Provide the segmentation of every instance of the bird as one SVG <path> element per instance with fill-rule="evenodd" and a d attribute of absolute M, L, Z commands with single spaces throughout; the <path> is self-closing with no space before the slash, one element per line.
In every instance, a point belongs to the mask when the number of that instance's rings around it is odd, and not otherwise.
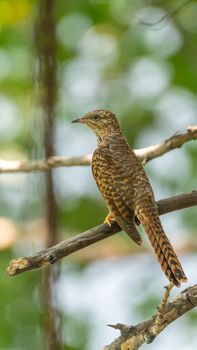
<path fill-rule="evenodd" d="M 133 150 L 128 143 L 121 129 L 118 121 L 114 113 L 105 109 L 99 109 L 87 113 L 83 116 L 72 121 L 72 123 L 80 123 L 89 127 L 95 134 L 97 138 L 97 147 L 93 154 L 91 164 L 92 172 L 98 188 L 109 210 L 109 213 L 104 222 L 111 226 L 114 221 L 117 222 L 121 229 L 127 233 L 138 245 L 142 245 L 142 239 L 137 228 L 137 223 L 141 223 L 147 235 L 160 265 L 168 280 L 174 285 L 178 287 L 182 283 L 188 281 L 180 262 L 162 226 L 159 215 L 157 206 L 152 188 L 143 166 Z"/>

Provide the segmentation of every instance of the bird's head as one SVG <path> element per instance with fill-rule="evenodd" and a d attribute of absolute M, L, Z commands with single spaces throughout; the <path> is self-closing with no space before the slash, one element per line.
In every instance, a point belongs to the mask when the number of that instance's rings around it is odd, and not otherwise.
<path fill-rule="evenodd" d="M 82 117 L 76 119 L 71 122 L 74 123 L 81 123 L 86 125 L 92 129 L 98 137 L 99 136 L 101 140 L 102 139 L 107 136 L 115 134 L 120 133 L 120 127 L 115 115 L 110 111 L 108 110 L 94 110 L 96 111 L 89 112 Z"/>

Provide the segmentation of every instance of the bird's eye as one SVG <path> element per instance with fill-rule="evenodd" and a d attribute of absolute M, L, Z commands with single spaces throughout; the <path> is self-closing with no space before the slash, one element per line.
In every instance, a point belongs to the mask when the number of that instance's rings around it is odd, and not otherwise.
<path fill-rule="evenodd" d="M 92 117 L 93 122 L 94 121 L 98 121 L 100 118 L 101 117 L 97 114 L 94 114 Z"/>

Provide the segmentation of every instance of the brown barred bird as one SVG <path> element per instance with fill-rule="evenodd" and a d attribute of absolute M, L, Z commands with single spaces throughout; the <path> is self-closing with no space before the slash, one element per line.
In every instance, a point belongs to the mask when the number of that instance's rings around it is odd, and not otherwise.
<path fill-rule="evenodd" d="M 76 119 L 72 122 L 78 122 L 86 125 L 92 129 L 97 137 L 97 148 L 93 154 L 92 163 L 92 172 L 98 187 L 109 209 L 109 213 L 105 220 L 110 225 L 112 221 L 116 221 L 119 225 L 139 246 L 143 243 L 136 227 L 135 218 L 142 224 L 160 264 L 166 276 L 174 285 L 179 286 L 182 282 L 186 282 L 187 280 L 181 265 L 175 252 L 163 229 L 159 216 L 157 207 L 151 186 L 142 165 L 134 152 L 128 144 L 121 130 L 115 115 L 111 112 L 107 110 L 97 110 L 87 113 L 84 117 Z"/>

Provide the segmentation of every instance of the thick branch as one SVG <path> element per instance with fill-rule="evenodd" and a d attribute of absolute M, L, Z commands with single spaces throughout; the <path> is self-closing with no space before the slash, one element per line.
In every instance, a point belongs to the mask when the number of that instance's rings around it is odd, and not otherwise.
<path fill-rule="evenodd" d="M 102 350 L 135 350 L 139 349 L 142 344 L 152 342 L 155 338 L 153 331 L 157 314 L 152 317 L 152 318 L 144 322 L 140 323 L 135 326 L 127 326 L 122 324 L 112 325 L 112 327 L 121 331 L 121 335 L 117 338 L 110 344 L 104 347 Z M 171 300 L 167 305 L 164 314 L 163 322 L 160 329 L 160 333 L 162 331 L 169 325 L 184 314 L 192 309 L 197 306 L 197 285 L 188 288 L 183 291 Z"/>
<path fill-rule="evenodd" d="M 85 232 L 78 235 L 65 240 L 54 246 L 47 249 L 41 251 L 29 257 L 23 257 L 15 259 L 11 261 L 7 270 L 8 275 L 13 276 L 22 273 L 22 272 L 38 268 L 50 263 L 52 264 L 65 257 L 79 250 L 92 244 L 108 237 L 120 231 L 119 225 L 115 223 L 110 227 L 106 224 L 102 224 Z M 197 191 L 194 191 L 188 194 L 184 194 L 161 200 L 157 202 L 159 210 L 159 214 L 162 215 L 172 211 L 178 210 L 189 207 L 197 205 Z"/>
<path fill-rule="evenodd" d="M 46 171 L 52 168 L 62 167 L 79 166 L 85 166 L 89 165 L 91 161 L 92 155 L 86 155 L 88 156 L 76 157 L 52 157 L 47 160 L 29 161 L 14 161 L 0 160 L 0 173 L 10 173 L 25 172 L 42 171 Z M 168 152 L 176 148 L 181 147 L 185 143 L 189 141 L 193 140 L 197 138 L 197 126 L 187 127 L 187 132 L 180 134 L 175 135 L 166 140 L 154 145 L 144 148 L 135 151 L 140 160 L 145 164 L 147 162 Z"/>

